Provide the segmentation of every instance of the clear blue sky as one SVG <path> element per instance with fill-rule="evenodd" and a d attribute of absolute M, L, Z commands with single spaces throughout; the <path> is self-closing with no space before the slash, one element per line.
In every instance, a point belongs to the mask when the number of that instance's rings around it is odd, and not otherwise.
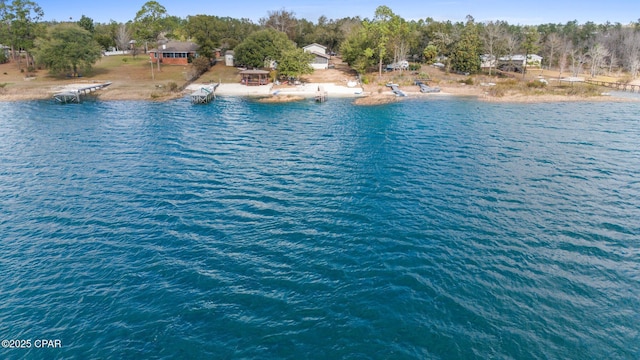
<path fill-rule="evenodd" d="M 248 18 L 256 22 L 262 17 L 266 17 L 269 11 L 284 9 L 295 13 L 296 17 L 316 22 L 322 14 L 331 19 L 356 16 L 372 18 L 378 5 L 387 5 L 397 14 L 408 20 L 432 18 L 439 21 L 450 20 L 454 22 L 463 21 L 467 15 L 471 15 L 479 22 L 491 20 L 503 20 L 512 24 L 531 25 L 546 23 L 564 23 L 575 20 L 581 23 L 592 21 L 596 23 L 619 22 L 625 25 L 640 18 L 640 0 L 568 0 L 541 0 L 535 1 L 507 0 L 396 0 L 383 2 L 358 0 L 286 0 L 272 1 L 240 0 L 158 0 L 167 10 L 168 14 L 185 18 L 189 15 L 203 14 L 239 18 Z M 125 22 L 134 18 L 137 11 L 141 9 L 146 0 L 35 0 L 45 11 L 45 20 L 65 21 L 70 19 L 77 20 L 84 14 L 97 22 L 105 23 L 114 20 L 120 22 Z"/>

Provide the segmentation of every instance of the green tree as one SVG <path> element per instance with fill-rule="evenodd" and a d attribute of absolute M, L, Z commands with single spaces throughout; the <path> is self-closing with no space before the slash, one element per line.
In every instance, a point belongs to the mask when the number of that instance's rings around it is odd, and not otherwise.
<path fill-rule="evenodd" d="M 71 72 L 73 75 L 77 75 L 80 71 L 86 71 L 90 70 L 92 66 L 101 57 L 101 50 L 99 45 L 93 38 L 91 33 L 75 24 L 70 24 L 66 23 L 53 26 L 49 30 L 46 36 L 39 38 L 36 42 L 37 48 L 35 52 L 38 62 L 43 65 L 49 68 L 51 72 L 59 75 Z"/>
<path fill-rule="evenodd" d="M 524 40 L 522 46 L 525 53 L 525 62 L 523 72 L 523 77 L 525 77 L 528 60 L 528 56 L 538 51 L 539 47 L 539 43 L 540 35 L 535 27 L 526 27 L 524 31 Z"/>
<path fill-rule="evenodd" d="M 191 38 L 193 38 L 200 48 L 198 52 L 202 56 L 209 58 L 213 57 L 214 50 L 218 45 L 219 41 L 218 34 L 216 30 L 216 17 L 209 15 L 197 15 L 193 16 L 189 16 L 187 23 L 187 32 Z"/>
<path fill-rule="evenodd" d="M 7 45 L 11 47 L 14 58 L 17 58 L 19 67 L 21 67 L 21 57 L 16 55 L 23 49 L 26 53 L 27 66 L 29 66 L 32 51 L 34 47 L 34 42 L 36 38 L 41 31 L 41 27 L 38 21 L 45 15 L 38 3 L 28 0 L 14 0 L 10 3 L 4 1 L 0 7 L 1 21 L 5 25 L 4 35 L 4 39 L 0 39 Z"/>
<path fill-rule="evenodd" d="M 187 17 L 185 28 L 185 34 L 187 38 L 193 38 L 200 47 L 199 52 L 202 56 L 213 57 L 215 48 L 220 48 L 224 50 L 233 49 L 242 41 L 248 37 L 249 35 L 257 30 L 258 26 L 246 19 L 235 19 L 228 17 L 220 17 L 208 15 L 196 15 Z"/>
<path fill-rule="evenodd" d="M 438 50 L 436 46 L 434 45 L 428 45 L 423 51 L 423 55 L 427 64 L 432 64 L 434 63 L 436 59 L 438 54 Z"/>
<path fill-rule="evenodd" d="M 318 20 L 318 22 L 314 30 L 312 41 L 308 42 L 313 42 L 327 46 L 329 51 L 337 51 L 345 36 L 345 34 L 340 27 L 341 23 L 340 21 L 328 20 L 325 16 L 321 16 Z"/>
<path fill-rule="evenodd" d="M 412 44 L 417 40 L 412 35 L 410 24 L 401 17 L 391 12 L 390 15 L 390 19 L 388 23 L 388 35 L 389 39 L 388 44 L 388 52 L 393 55 L 392 60 L 395 63 L 403 60 L 407 60 L 408 54 Z"/>
<path fill-rule="evenodd" d="M 98 24 L 94 26 L 94 30 L 90 31 L 93 35 L 95 40 L 99 43 L 103 50 L 108 51 L 118 46 L 116 42 L 120 25 L 116 21 L 112 21 L 108 24 Z M 124 48 L 126 49 L 126 45 Z"/>
<path fill-rule="evenodd" d="M 157 40 L 163 29 L 162 23 L 162 19 L 167 16 L 167 12 L 164 6 L 156 1 L 147 1 L 137 13 L 134 19 L 134 37 L 139 41 L 145 43 L 146 48 L 148 42 L 155 43 Z"/>
<path fill-rule="evenodd" d="M 95 31 L 95 27 L 93 19 L 90 18 L 84 15 L 82 15 L 80 20 L 78 21 L 78 25 L 82 28 L 92 33 Z"/>
<path fill-rule="evenodd" d="M 310 62 L 314 59 L 314 55 L 306 52 L 299 48 L 295 48 L 284 51 L 278 63 L 278 74 L 285 77 L 292 77 L 297 78 L 305 74 L 311 74 L 315 70 L 310 66 Z"/>
<path fill-rule="evenodd" d="M 472 16 L 467 16 L 467 21 L 463 29 L 451 55 L 451 67 L 453 71 L 468 73 L 477 73 L 480 69 L 480 49 L 481 43 L 477 27 Z"/>
<path fill-rule="evenodd" d="M 374 20 L 372 22 L 365 25 L 369 34 L 369 36 L 372 40 L 373 47 L 371 49 L 378 63 L 379 76 L 382 76 L 382 66 L 387 53 L 387 47 L 390 37 L 390 23 L 395 15 L 389 7 L 385 6 L 379 6 L 375 12 Z"/>
<path fill-rule="evenodd" d="M 264 67 L 266 62 L 272 60 L 280 63 L 282 58 L 282 54 L 288 50 L 295 48 L 295 44 L 289 40 L 285 33 L 270 28 L 264 30 L 258 31 L 250 35 L 235 48 L 235 59 L 239 64 L 243 64 L 249 67 L 256 67 L 254 68 Z"/>
<path fill-rule="evenodd" d="M 375 65 L 374 50 L 368 35 L 367 29 L 364 25 L 364 21 L 356 30 L 352 31 L 345 41 L 341 44 L 340 51 L 342 55 L 342 59 L 359 74 L 364 74 L 367 69 Z"/>
<path fill-rule="evenodd" d="M 166 8 L 156 1 L 147 1 L 137 13 L 134 19 L 134 32 L 136 40 L 145 44 L 145 51 L 148 51 L 149 43 L 156 44 L 164 28 L 163 18 L 166 18 L 167 14 Z M 161 68 L 161 63 L 158 57 L 157 64 L 158 72 Z"/>

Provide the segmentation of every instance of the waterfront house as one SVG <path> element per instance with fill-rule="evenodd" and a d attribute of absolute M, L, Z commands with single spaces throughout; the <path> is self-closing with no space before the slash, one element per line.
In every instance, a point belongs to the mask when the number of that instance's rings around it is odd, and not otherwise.
<path fill-rule="evenodd" d="M 149 50 L 150 59 L 153 63 L 157 63 L 159 60 L 162 64 L 175 65 L 186 65 L 198 56 L 197 51 L 199 47 L 195 44 L 190 42 L 171 41 L 159 45 L 158 48 Z"/>
<path fill-rule="evenodd" d="M 310 66 L 315 69 L 328 69 L 329 65 L 330 56 L 326 52 L 327 48 L 325 46 L 315 43 L 303 47 L 303 51 L 314 55 L 314 59 L 311 61 Z"/>
<path fill-rule="evenodd" d="M 511 71 L 522 72 L 526 64 L 527 67 L 540 67 L 542 62 L 543 57 L 535 54 L 528 54 L 525 61 L 525 55 L 519 54 L 515 55 L 505 56 L 498 58 L 497 64 L 497 68 L 503 70 L 507 71 Z"/>

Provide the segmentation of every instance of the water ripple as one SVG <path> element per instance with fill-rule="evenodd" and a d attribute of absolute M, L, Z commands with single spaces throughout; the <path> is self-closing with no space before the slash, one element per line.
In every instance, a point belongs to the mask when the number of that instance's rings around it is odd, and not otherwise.
<path fill-rule="evenodd" d="M 173 359 L 248 358 L 440 359 L 469 358 L 595 358 L 624 359 L 640 357 L 640 242 L 640 170 L 639 131 L 636 104 L 487 104 L 461 99 L 406 102 L 374 107 L 354 107 L 346 100 L 334 99 L 327 103 L 261 104 L 250 99 L 222 98 L 207 106 L 191 106 L 187 98 L 166 104 L 139 102 L 91 102 L 63 107 L 48 102 L 0 103 L 0 295 L 0 338 L 61 338 L 63 349 L 1 349 L 0 357 L 8 359 L 37 358 Z"/>

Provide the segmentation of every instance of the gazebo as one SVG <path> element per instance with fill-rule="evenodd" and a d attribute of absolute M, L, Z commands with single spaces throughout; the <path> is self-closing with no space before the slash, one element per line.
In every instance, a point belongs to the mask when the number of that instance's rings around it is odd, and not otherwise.
<path fill-rule="evenodd" d="M 269 83 L 269 71 L 263 70 L 244 70 L 240 72 L 242 78 L 241 83 L 245 85 L 265 85 Z"/>

